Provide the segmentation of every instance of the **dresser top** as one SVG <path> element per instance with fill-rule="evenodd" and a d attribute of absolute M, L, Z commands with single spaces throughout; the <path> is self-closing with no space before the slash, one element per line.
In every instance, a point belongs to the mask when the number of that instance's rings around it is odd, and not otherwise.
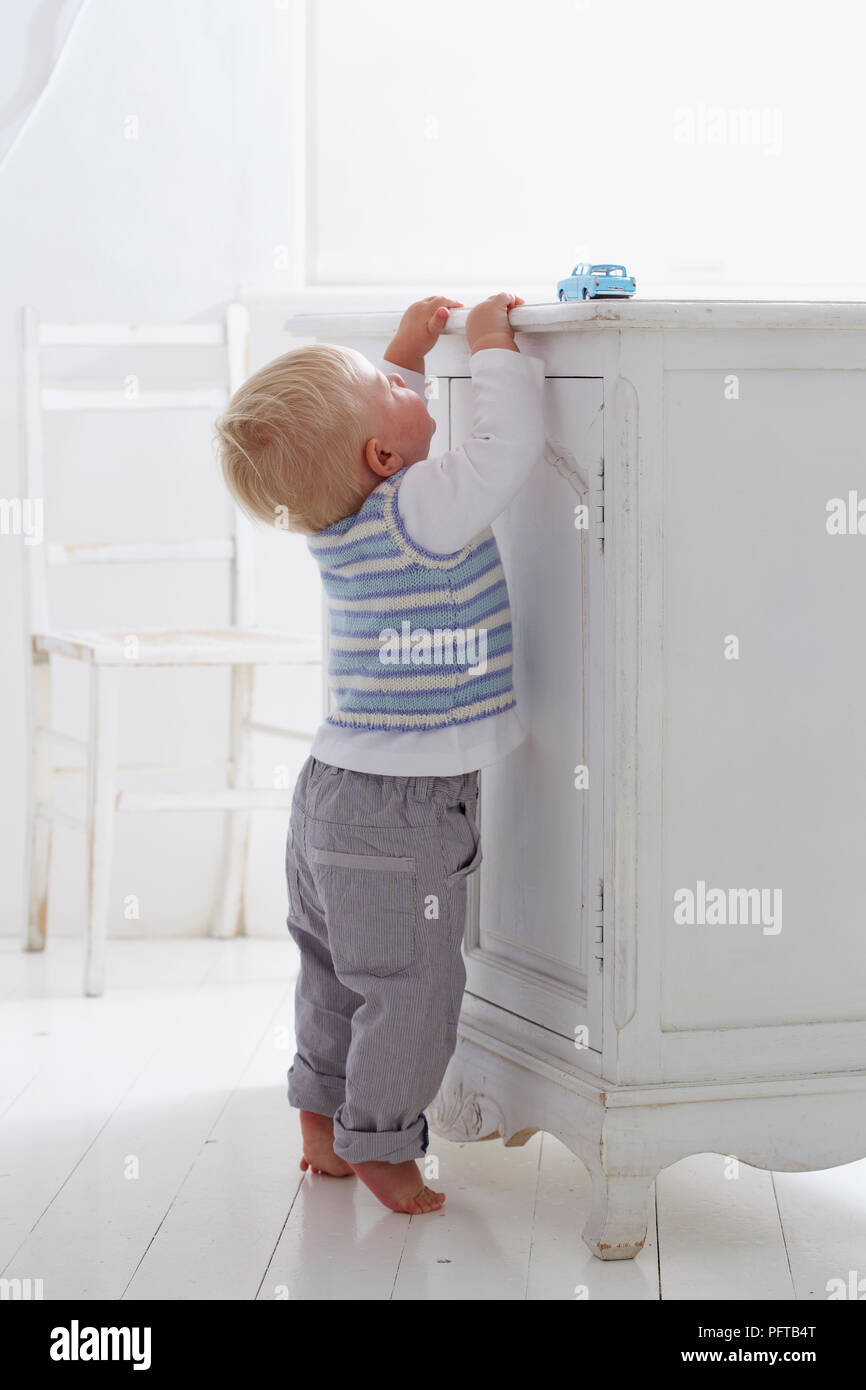
<path fill-rule="evenodd" d="M 530 304 L 513 309 L 508 317 L 514 329 L 522 333 L 550 333 L 578 331 L 581 327 L 622 329 L 771 328 L 866 328 L 866 301 L 656 300 L 638 298 L 630 300 L 601 300 L 563 304 L 557 302 Z M 318 337 L 374 339 L 393 335 L 400 321 L 402 309 L 295 314 L 284 323 L 291 334 L 309 339 Z M 463 335 L 469 309 L 453 310 L 444 334 Z"/>

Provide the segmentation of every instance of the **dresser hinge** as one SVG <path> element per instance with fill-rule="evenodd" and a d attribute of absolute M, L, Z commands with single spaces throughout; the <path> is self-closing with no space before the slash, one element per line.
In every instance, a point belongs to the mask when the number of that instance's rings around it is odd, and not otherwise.
<path fill-rule="evenodd" d="M 604 884 L 603 879 L 599 878 L 593 905 L 592 923 L 593 927 L 593 956 L 599 963 L 603 962 L 604 954 Z"/>
<path fill-rule="evenodd" d="M 593 491 L 593 533 L 598 541 L 600 550 L 604 551 L 605 529 L 605 498 L 604 475 L 604 463 L 603 458 L 599 464 Z"/>

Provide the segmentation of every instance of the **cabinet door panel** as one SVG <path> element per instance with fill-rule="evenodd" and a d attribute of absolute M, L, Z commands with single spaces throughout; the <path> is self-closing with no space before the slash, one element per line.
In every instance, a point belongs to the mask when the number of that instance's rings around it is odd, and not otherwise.
<path fill-rule="evenodd" d="M 866 834 L 863 601 L 866 536 L 827 534 L 827 502 L 863 485 L 862 423 L 866 415 L 866 372 L 741 370 L 739 380 L 739 399 L 726 399 L 723 371 L 672 371 L 665 373 L 665 613 L 663 762 L 662 1023 L 669 1030 L 828 1022 L 866 1017 Z M 695 921 L 674 920 L 674 894 L 692 892 Z M 690 901 L 680 896 L 682 919 Z"/>
<path fill-rule="evenodd" d="M 570 1038 L 578 1026 L 588 1027 L 588 1046 L 600 1051 L 600 976 L 592 945 L 592 922 L 601 870 L 602 764 L 600 705 L 596 694 L 595 723 L 590 723 L 596 657 L 601 655 L 600 624 L 589 617 L 600 604 L 601 547 L 593 527 L 577 529 L 575 507 L 593 507 L 585 483 L 600 486 L 603 382 L 593 378 L 549 378 L 546 385 L 548 436 L 567 450 L 557 464 L 542 459 L 506 512 L 493 525 L 509 587 L 514 643 L 514 681 L 520 717 L 528 732 L 525 741 L 505 759 L 482 770 L 480 797 L 483 859 L 473 884 L 466 941 L 468 991 Z M 451 383 L 451 447 L 472 432 L 471 382 L 458 378 Z M 587 766 L 590 786 L 575 788 L 575 768 Z"/>

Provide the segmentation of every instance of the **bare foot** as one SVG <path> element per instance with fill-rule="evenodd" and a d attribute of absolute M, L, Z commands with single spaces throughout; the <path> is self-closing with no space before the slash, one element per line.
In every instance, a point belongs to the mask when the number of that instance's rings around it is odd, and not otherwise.
<path fill-rule="evenodd" d="M 439 1210 L 445 1201 L 445 1194 L 435 1192 L 425 1185 L 417 1165 L 412 1159 L 399 1163 L 375 1161 L 353 1164 L 352 1168 L 364 1184 L 369 1188 L 382 1204 L 393 1211 L 414 1215 Z"/>
<path fill-rule="evenodd" d="M 300 1162 L 301 1171 L 305 1171 L 309 1168 L 313 1173 L 341 1177 L 353 1176 L 353 1171 L 350 1165 L 336 1155 L 333 1150 L 333 1120 L 327 1116 L 302 1110 L 300 1114 L 303 1140 L 303 1155 Z"/>

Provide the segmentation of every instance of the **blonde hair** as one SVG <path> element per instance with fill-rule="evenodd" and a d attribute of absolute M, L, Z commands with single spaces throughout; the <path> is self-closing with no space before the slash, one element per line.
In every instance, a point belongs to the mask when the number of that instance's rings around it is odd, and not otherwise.
<path fill-rule="evenodd" d="M 356 356 L 336 345 L 319 343 L 291 350 L 250 376 L 234 394 L 215 426 L 221 468 L 227 486 L 242 509 L 252 518 L 310 535 L 359 510 L 368 493 L 359 464 L 368 433 L 364 391 L 370 385 Z"/>

